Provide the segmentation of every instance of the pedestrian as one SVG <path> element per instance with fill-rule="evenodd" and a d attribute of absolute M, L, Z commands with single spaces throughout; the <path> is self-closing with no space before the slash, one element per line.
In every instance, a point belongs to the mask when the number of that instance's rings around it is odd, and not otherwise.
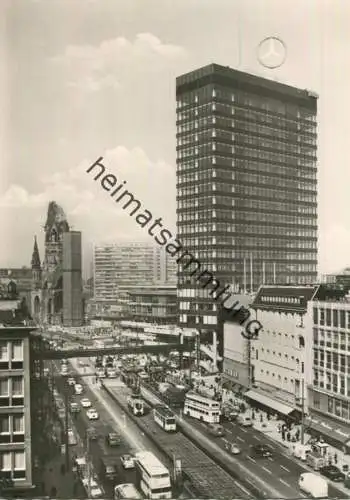
<path fill-rule="evenodd" d="M 334 463 L 337 464 L 338 462 L 338 457 L 336 451 L 334 454 Z"/>
<path fill-rule="evenodd" d="M 287 437 L 287 441 L 290 442 L 291 438 L 290 430 L 289 432 L 288 430 Z"/>
<path fill-rule="evenodd" d="M 57 495 L 57 490 L 55 486 L 52 486 L 50 492 L 50 496 L 51 498 L 55 498 Z"/>
<path fill-rule="evenodd" d="M 65 471 L 66 473 L 65 469 L 65 465 L 63 464 L 62 463 L 60 469 L 61 475 L 65 475 Z"/>

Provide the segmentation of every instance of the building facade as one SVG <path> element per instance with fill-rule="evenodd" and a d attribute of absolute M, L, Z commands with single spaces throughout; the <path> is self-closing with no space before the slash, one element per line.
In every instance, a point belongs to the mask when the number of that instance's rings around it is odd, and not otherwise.
<path fill-rule="evenodd" d="M 307 366 L 309 362 L 308 351 L 312 341 L 311 334 L 306 327 L 306 319 L 308 302 L 317 296 L 319 286 L 261 286 L 251 305 L 254 316 L 264 326 L 256 340 L 239 339 L 239 331 L 243 328 L 235 328 L 235 342 L 231 339 L 225 340 L 226 346 L 224 350 L 224 368 L 226 358 L 232 358 L 232 348 L 227 347 L 227 342 L 231 342 L 234 347 L 235 365 L 241 368 L 235 372 L 241 375 L 242 382 L 235 381 L 244 386 L 243 380 L 248 382 L 246 396 L 256 403 L 285 416 L 300 416 L 303 410 L 305 415 L 308 411 L 307 386 Z M 242 352 L 236 353 L 239 343 Z M 236 355 L 241 355 L 239 360 Z"/>
<path fill-rule="evenodd" d="M 2 491 L 7 489 L 9 493 L 19 495 L 29 495 L 34 487 L 33 480 L 32 447 L 32 428 L 33 414 L 31 391 L 31 381 L 32 365 L 30 351 L 30 345 L 31 333 L 34 327 L 26 326 L 30 321 L 28 309 L 24 307 L 24 302 L 18 296 L 16 284 L 11 280 L 7 285 L 1 284 L 0 313 L 0 482 Z"/>
<path fill-rule="evenodd" d="M 217 65 L 213 64 L 176 78 L 177 113 L 177 235 L 182 244 L 201 264 L 201 268 L 211 272 L 221 284 L 231 283 L 236 291 L 256 291 L 261 284 L 286 283 L 302 284 L 315 282 L 317 278 L 317 201 L 316 132 L 317 96 L 310 92 Z M 217 329 L 218 309 L 210 294 L 211 290 L 200 288 L 192 279 L 188 268 L 180 264 L 178 278 L 179 325 L 197 328 L 203 335 Z"/>
<path fill-rule="evenodd" d="M 169 286 L 153 286 L 128 288 L 127 292 L 128 298 L 126 309 L 126 317 L 132 321 L 153 323 L 160 324 L 175 324 L 177 321 L 177 300 L 176 285 L 171 285 Z"/>
<path fill-rule="evenodd" d="M 312 365 L 309 375 L 309 407 L 317 414 L 334 419 L 350 426 L 350 298 L 340 300 L 314 301 L 309 303 L 309 327 L 313 335 L 309 355 L 312 360 Z M 350 427 L 348 427 L 349 432 L 350 436 Z"/>
<path fill-rule="evenodd" d="M 133 242 L 135 243 L 95 245 L 94 250 L 94 297 L 95 301 L 114 302 L 118 299 L 118 292 L 120 288 L 124 288 L 138 286 L 148 286 L 154 284 L 159 284 L 174 283 L 176 277 L 174 263 L 174 259 L 161 248 L 157 246 L 145 243 Z"/>
<path fill-rule="evenodd" d="M 81 232 L 75 231 L 71 231 L 63 234 L 63 326 L 81 326 L 83 323 L 83 296 L 82 273 L 82 249 Z"/>
<path fill-rule="evenodd" d="M 83 305 L 81 291 L 78 298 L 77 291 L 79 287 L 77 283 L 81 282 L 81 263 L 74 271 L 70 268 L 64 272 L 64 261 L 71 267 L 73 252 L 75 265 L 81 258 L 81 240 L 75 231 L 71 236 L 66 236 L 66 245 L 63 244 L 65 234 L 71 231 L 64 211 L 56 202 L 52 201 L 48 205 L 47 219 L 44 227 L 45 235 L 45 254 L 43 263 L 41 263 L 38 245 L 35 237 L 31 262 L 32 274 L 31 313 L 37 323 L 52 324 L 62 324 L 64 315 L 64 300 L 65 300 L 67 315 L 69 309 L 68 304 L 72 304 L 72 296 L 75 295 L 75 317 L 83 316 L 82 311 Z M 64 274 L 66 275 L 64 286 Z M 77 312 L 80 307 L 81 311 Z"/>

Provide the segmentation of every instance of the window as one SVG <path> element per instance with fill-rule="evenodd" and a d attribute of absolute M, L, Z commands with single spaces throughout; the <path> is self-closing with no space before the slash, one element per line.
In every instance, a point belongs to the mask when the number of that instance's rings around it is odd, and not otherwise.
<path fill-rule="evenodd" d="M 23 341 L 21 340 L 14 340 L 12 343 L 12 360 L 19 361 L 23 361 Z"/>
<path fill-rule="evenodd" d="M 15 396 L 22 396 L 23 398 L 23 377 L 12 377 L 12 395 Z"/>
<path fill-rule="evenodd" d="M 0 418 L 0 434 L 9 433 L 10 429 L 9 424 L 9 416 L 7 415 L 1 415 Z"/>
<path fill-rule="evenodd" d="M 16 433 L 24 433 L 24 419 L 23 415 L 14 415 L 13 418 L 13 432 Z"/>
<path fill-rule="evenodd" d="M 0 398 L 3 397 L 9 396 L 8 381 L 8 379 L 0 379 Z"/>
<path fill-rule="evenodd" d="M 17 451 L 19 452 L 14 452 L 14 469 L 20 470 L 24 470 L 25 468 L 25 455 L 24 451 Z"/>
<path fill-rule="evenodd" d="M 11 470 L 11 452 L 2 452 L 0 455 L 0 465 L 1 471 L 7 471 Z"/>
<path fill-rule="evenodd" d="M 6 341 L 0 341 L 0 361 L 7 361 L 9 360 L 8 347 L 8 342 Z"/>

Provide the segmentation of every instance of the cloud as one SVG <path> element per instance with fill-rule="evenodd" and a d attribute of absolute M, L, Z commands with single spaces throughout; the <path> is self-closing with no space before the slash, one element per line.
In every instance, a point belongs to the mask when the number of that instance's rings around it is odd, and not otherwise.
<path fill-rule="evenodd" d="M 102 89 L 109 88 L 115 89 L 121 86 L 121 81 L 128 73 L 131 66 L 137 69 L 146 69 L 153 71 L 155 65 L 173 61 L 186 56 L 186 50 L 178 45 L 166 44 L 151 33 L 139 33 L 133 41 L 120 37 L 102 41 L 98 46 L 88 45 L 71 45 L 67 47 L 64 53 L 53 58 L 52 62 L 64 69 L 67 75 L 66 81 L 69 88 L 95 92 Z"/>
<path fill-rule="evenodd" d="M 151 240 L 146 229 L 141 228 L 121 205 L 115 202 L 101 186 L 100 181 L 95 181 L 92 175 L 85 173 L 89 166 L 96 161 L 98 157 L 83 161 L 78 165 L 70 169 L 43 176 L 37 184 L 42 186 L 41 192 L 29 193 L 24 187 L 17 185 L 11 185 L 4 194 L 0 196 L 0 206 L 4 217 L 17 227 L 16 232 L 20 232 L 20 225 L 29 223 L 24 220 L 18 221 L 18 215 L 24 213 L 33 222 L 40 217 L 45 222 L 47 206 L 49 201 L 54 200 L 64 209 L 69 223 L 73 225 L 74 229 L 82 231 L 85 239 L 90 242 L 109 241 L 117 241 L 124 238 Z M 101 153 L 107 173 L 115 174 L 119 182 L 125 181 L 125 186 L 141 203 L 143 208 L 151 211 L 155 218 L 162 217 L 170 212 L 172 216 L 167 220 L 163 220 L 163 225 L 173 231 L 175 230 L 176 185 L 175 170 L 172 166 L 161 160 L 153 160 L 148 157 L 144 150 L 140 148 L 128 149 L 122 145 Z M 39 227 L 35 232 L 40 232 Z"/>

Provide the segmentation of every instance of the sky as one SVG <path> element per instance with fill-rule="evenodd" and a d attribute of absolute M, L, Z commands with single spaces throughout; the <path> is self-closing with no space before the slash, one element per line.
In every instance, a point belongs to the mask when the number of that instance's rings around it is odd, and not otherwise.
<path fill-rule="evenodd" d="M 350 219 L 348 213 L 350 178 L 350 149 L 348 145 L 348 119 L 350 108 L 348 81 L 350 34 L 350 1 L 344 0 L 5 0 L 0 4 L 0 166 L 0 235 L 0 267 L 19 267 L 30 264 L 34 234 L 38 237 L 41 255 L 43 260 L 43 230 L 49 201 L 54 200 L 62 206 L 73 229 L 83 231 L 84 263 L 90 262 L 92 243 L 129 240 L 148 241 L 151 237 L 86 174 L 86 168 L 102 155 L 107 168 L 115 173 L 154 216 L 161 217 L 164 226 L 175 232 L 176 202 L 175 77 L 210 63 L 216 63 L 318 92 L 319 240 L 319 273 L 335 272 L 350 265 Z M 280 68 L 269 70 L 260 65 L 257 59 L 257 46 L 267 36 L 279 36 L 287 46 L 287 59 Z"/>

